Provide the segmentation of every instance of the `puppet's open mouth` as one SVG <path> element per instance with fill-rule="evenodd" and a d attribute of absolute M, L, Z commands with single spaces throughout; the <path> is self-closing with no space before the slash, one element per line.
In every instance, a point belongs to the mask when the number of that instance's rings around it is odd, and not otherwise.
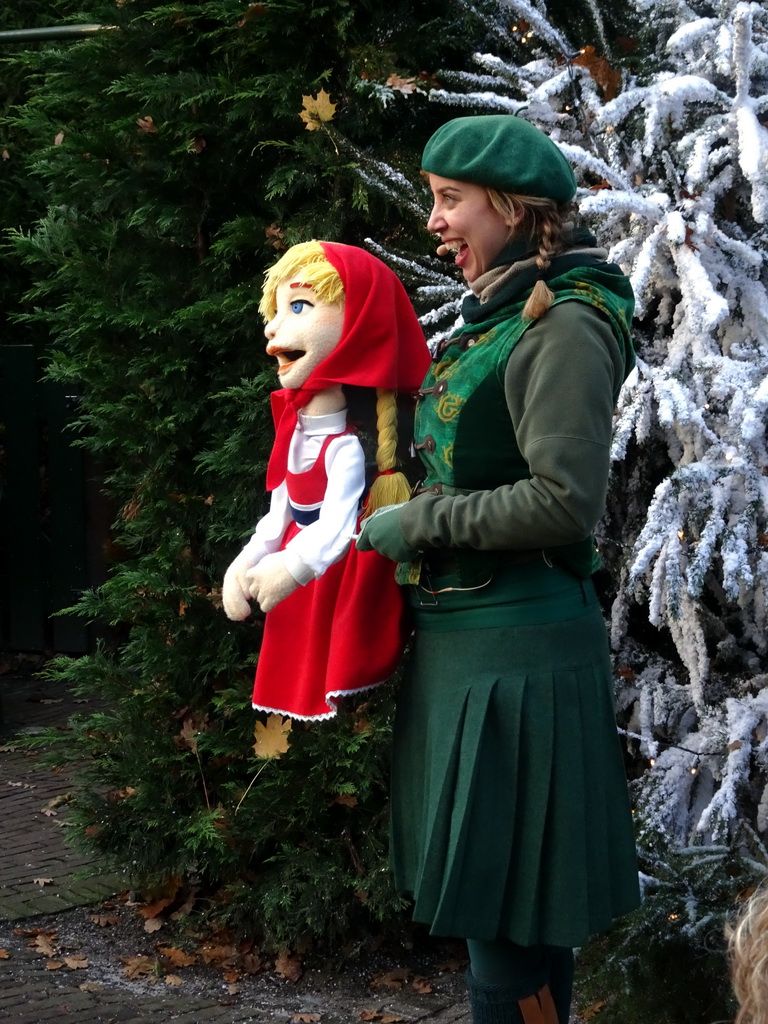
<path fill-rule="evenodd" d="M 269 348 L 268 354 L 277 358 L 278 362 L 278 373 L 288 368 L 294 363 L 300 359 L 306 354 L 305 350 L 293 349 L 287 349 Z"/>

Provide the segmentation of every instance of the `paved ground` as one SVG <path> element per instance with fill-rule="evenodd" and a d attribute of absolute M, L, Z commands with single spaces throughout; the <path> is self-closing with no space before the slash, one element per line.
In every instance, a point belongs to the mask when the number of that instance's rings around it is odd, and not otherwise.
<path fill-rule="evenodd" d="M 319 969 L 307 972 L 295 985 L 268 971 L 229 979 L 220 966 L 200 964 L 172 973 L 157 954 L 158 936 L 146 936 L 134 912 L 119 903 L 103 903 L 125 887 L 120 877 L 106 874 L 66 844 L 66 805 L 71 786 L 68 776 L 35 766 L 35 758 L 13 741 L 19 733 L 39 731 L 45 725 L 64 726 L 77 704 L 53 685 L 0 676 L 0 807 L 2 811 L 2 855 L 0 859 L 0 1021 L 16 1024 L 156 1024 L 167 1021 L 182 1024 L 348 1024 L 363 1020 L 389 1024 L 400 1022 L 431 1024 L 471 1024 L 459 972 L 435 970 L 424 985 L 407 965 L 399 975 L 396 967 L 380 984 L 371 986 L 371 973 L 358 965 L 341 972 Z M 118 918 L 117 928 L 103 924 L 105 916 Z"/>

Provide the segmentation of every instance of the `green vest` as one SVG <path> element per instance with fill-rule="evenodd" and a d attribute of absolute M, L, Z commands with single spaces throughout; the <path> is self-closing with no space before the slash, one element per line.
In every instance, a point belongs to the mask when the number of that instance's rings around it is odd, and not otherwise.
<path fill-rule="evenodd" d="M 527 329 L 539 321 L 521 317 L 526 297 L 502 310 L 489 320 L 466 325 L 441 346 L 422 385 L 415 423 L 415 446 L 426 471 L 423 487 L 439 485 L 445 494 L 458 494 L 506 485 L 531 477 L 528 466 L 519 448 L 506 404 L 504 381 L 508 359 Z M 576 300 L 593 306 L 606 315 L 624 350 L 628 372 L 634 360 L 629 333 L 633 301 L 627 279 L 592 268 L 578 267 L 546 283 L 555 294 L 554 304 Z M 519 558 L 519 553 L 483 552 L 458 548 L 452 553 L 462 586 L 474 585 L 505 557 Z M 599 565 L 592 537 L 582 541 L 549 549 L 548 556 L 580 577 L 587 578 Z"/>

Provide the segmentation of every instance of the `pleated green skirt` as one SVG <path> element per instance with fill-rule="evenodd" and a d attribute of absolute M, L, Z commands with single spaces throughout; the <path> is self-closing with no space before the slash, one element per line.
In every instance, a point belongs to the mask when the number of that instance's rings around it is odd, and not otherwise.
<path fill-rule="evenodd" d="M 438 605 L 417 606 L 415 650 L 398 699 L 394 736 L 392 788 L 392 861 L 397 887 L 414 894 L 414 920 L 430 925 L 431 934 L 491 940 L 502 936 L 518 943 L 578 946 L 639 903 L 637 867 L 627 787 L 614 715 L 612 681 L 605 627 L 591 583 L 541 565 L 519 571 L 503 602 L 478 608 L 464 595 L 438 596 Z"/>

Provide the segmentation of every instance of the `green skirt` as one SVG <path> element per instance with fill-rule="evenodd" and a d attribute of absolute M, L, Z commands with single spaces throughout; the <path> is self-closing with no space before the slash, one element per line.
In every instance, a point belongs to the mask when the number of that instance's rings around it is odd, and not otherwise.
<path fill-rule="evenodd" d="M 448 595 L 444 605 L 417 605 L 415 649 L 398 698 L 394 735 L 392 790 L 392 861 L 397 887 L 414 894 L 414 920 L 430 925 L 431 934 L 489 940 L 504 937 L 523 945 L 579 946 L 639 903 L 637 866 L 627 787 L 614 715 L 611 672 L 605 627 L 592 584 L 542 565 L 519 571 L 505 601 L 482 619 L 495 623 L 481 629 L 465 595 Z"/>

